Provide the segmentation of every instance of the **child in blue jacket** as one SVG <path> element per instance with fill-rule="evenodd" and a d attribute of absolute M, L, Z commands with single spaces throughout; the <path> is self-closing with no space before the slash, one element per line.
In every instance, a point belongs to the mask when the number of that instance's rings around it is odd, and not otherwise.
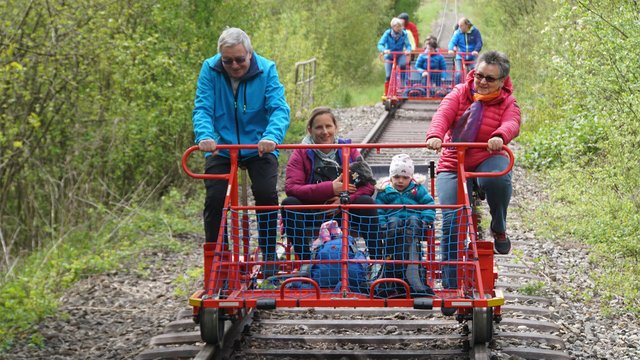
<path fill-rule="evenodd" d="M 393 157 L 390 166 L 388 183 L 383 183 L 383 188 L 379 190 L 375 200 L 377 204 L 394 205 L 434 205 L 434 200 L 427 189 L 420 183 L 414 179 L 414 165 L 412 159 L 406 154 L 398 154 Z M 435 209 L 378 209 L 380 224 L 386 225 L 387 230 L 395 230 L 400 227 L 415 230 L 422 229 L 424 225 L 433 223 L 435 216 Z"/>

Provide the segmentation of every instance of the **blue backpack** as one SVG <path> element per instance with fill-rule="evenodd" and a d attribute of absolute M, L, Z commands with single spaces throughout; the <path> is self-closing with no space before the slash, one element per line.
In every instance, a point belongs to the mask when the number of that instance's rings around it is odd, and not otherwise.
<path fill-rule="evenodd" d="M 321 263 L 312 265 L 310 272 L 310 277 L 318 283 L 320 287 L 329 288 L 334 288 L 334 291 L 339 292 L 341 285 L 341 263 Z M 349 263 L 348 270 L 349 290 L 353 292 L 368 293 L 368 266 L 366 262 Z M 342 237 L 334 238 L 322 244 L 316 251 L 314 259 L 323 261 L 330 260 L 340 260 L 342 257 Z M 367 256 L 363 251 L 358 250 L 354 239 L 349 236 L 349 259 L 366 260 Z"/>

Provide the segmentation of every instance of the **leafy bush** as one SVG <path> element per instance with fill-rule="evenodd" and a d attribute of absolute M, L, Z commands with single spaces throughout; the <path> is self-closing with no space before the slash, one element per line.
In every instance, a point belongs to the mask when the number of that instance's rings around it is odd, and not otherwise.
<path fill-rule="evenodd" d="M 276 61 L 290 104 L 295 105 L 294 63 L 314 57 L 318 59 L 315 89 L 315 104 L 350 103 L 351 95 L 337 90 L 371 77 L 376 63 L 365 59 L 375 58 L 377 39 L 386 27 L 393 10 L 391 0 L 371 2 L 363 0 L 346 2 L 254 1 L 214 2 L 168 0 L 161 2 L 146 0 L 123 5 L 119 3 L 98 4 L 25 2 L 12 0 L 0 5 L 3 29 L 0 33 L 0 89 L 2 109 L 0 113 L 0 224 L 0 239 L 5 239 L 7 258 L 23 250 L 47 247 L 80 223 L 85 223 L 84 213 L 121 202 L 140 199 L 150 192 L 160 196 L 172 186 L 186 181 L 178 164 L 182 151 L 192 143 L 191 115 L 196 79 L 203 60 L 215 54 L 219 35 L 226 26 L 240 27 L 248 32 L 257 52 Z M 341 56 L 347 48 L 351 56 Z M 6 260 L 2 267 L 11 267 Z"/>
<path fill-rule="evenodd" d="M 628 1 L 616 0 L 605 2 L 540 2 L 524 0 L 505 2 L 485 0 L 477 7 L 487 47 L 504 51 L 510 55 L 516 92 L 525 119 L 520 140 L 524 145 L 520 159 L 525 166 L 545 171 L 551 201 L 536 212 L 524 214 L 539 230 L 557 238 L 568 237 L 577 238 L 593 246 L 595 266 L 605 274 L 594 274 L 605 298 L 623 297 L 624 309 L 640 313 L 639 244 L 640 224 L 637 214 L 640 207 L 640 172 L 638 168 L 640 137 L 640 125 L 636 120 L 640 111 L 639 87 L 640 69 L 637 65 L 637 51 L 640 41 L 630 30 L 637 27 L 637 5 Z"/>

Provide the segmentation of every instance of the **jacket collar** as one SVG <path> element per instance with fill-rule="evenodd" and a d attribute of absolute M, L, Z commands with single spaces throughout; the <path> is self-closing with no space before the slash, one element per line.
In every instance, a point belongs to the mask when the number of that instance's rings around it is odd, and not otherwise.
<path fill-rule="evenodd" d="M 385 189 L 385 193 L 391 193 L 396 192 L 402 194 L 412 190 L 413 188 L 417 186 L 416 182 L 412 179 L 409 184 L 403 191 L 399 191 L 395 189 L 392 185 L 390 181 L 389 182 Z"/>

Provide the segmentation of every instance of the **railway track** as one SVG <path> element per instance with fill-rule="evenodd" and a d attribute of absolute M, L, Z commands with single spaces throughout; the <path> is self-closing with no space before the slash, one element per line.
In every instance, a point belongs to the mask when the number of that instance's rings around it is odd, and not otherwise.
<path fill-rule="evenodd" d="M 184 358 L 207 359 L 290 359 L 309 358 L 338 359 L 500 359 L 505 358 L 544 359 L 569 359 L 563 340 L 557 334 L 560 329 L 554 322 L 554 314 L 549 308 L 551 299 L 527 295 L 520 290 L 532 283 L 543 282 L 543 278 L 533 275 L 532 265 L 510 255 L 495 257 L 499 275 L 497 288 L 502 289 L 506 302 L 502 309 L 502 320 L 494 326 L 493 338 L 488 344 L 471 347 L 470 323 L 460 318 L 443 316 L 439 310 L 419 310 L 407 308 L 284 308 L 272 310 L 251 310 L 225 322 L 225 337 L 219 348 L 201 342 L 199 327 L 192 321 L 191 309 L 181 311 L 173 322 L 167 325 L 165 333 L 152 337 L 149 348 L 139 355 L 138 359 L 167 359 Z M 370 133 L 354 137 L 354 142 L 405 143 L 421 143 L 438 103 L 407 103 L 383 115 Z M 383 172 L 393 154 L 388 150 L 406 151 L 415 149 L 385 149 L 384 153 L 371 152 L 366 155 L 373 168 Z M 418 168 L 436 160 L 436 154 L 425 149 L 418 149 L 413 156 Z M 515 247 L 527 245 L 514 243 Z"/>

